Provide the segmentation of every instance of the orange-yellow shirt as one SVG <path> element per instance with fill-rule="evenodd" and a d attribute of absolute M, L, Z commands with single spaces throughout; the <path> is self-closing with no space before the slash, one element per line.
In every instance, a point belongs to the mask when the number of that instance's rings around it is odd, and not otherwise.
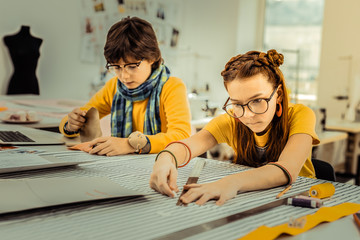
<path fill-rule="evenodd" d="M 187 95 L 186 87 L 181 79 L 174 77 L 170 77 L 164 85 L 160 95 L 160 106 L 161 132 L 155 135 L 147 135 L 151 145 L 150 153 L 156 153 L 164 149 L 167 144 L 173 141 L 184 139 L 190 136 L 191 132 L 191 126 L 190 122 L 191 118 L 189 105 Z M 111 107 L 113 99 L 117 89 L 117 77 L 114 77 L 107 82 L 104 87 L 97 92 L 82 109 L 85 110 L 95 107 L 99 112 L 100 119 L 111 113 Z M 138 131 L 143 132 L 146 107 L 149 99 L 148 98 L 142 101 L 133 102 L 133 131 Z M 68 119 L 66 115 L 62 120 L 59 126 L 60 132 L 66 136 L 71 137 L 77 135 L 72 135 L 70 136 L 64 133 L 63 128 Z"/>
<path fill-rule="evenodd" d="M 311 136 L 313 140 L 313 146 L 320 142 L 317 135 L 315 131 L 315 124 L 316 120 L 314 112 L 308 107 L 304 105 L 300 104 L 289 104 L 289 112 L 288 110 L 290 127 L 289 133 L 289 137 L 297 133 L 303 133 L 307 134 Z M 206 125 L 205 128 L 207 130 L 214 136 L 218 143 L 227 143 L 237 154 L 237 146 L 238 142 L 241 138 L 237 139 L 235 138 L 236 128 L 235 129 L 236 124 L 235 119 L 231 117 L 225 113 L 215 118 Z M 315 178 L 315 171 L 311 161 L 311 152 L 308 157 L 299 174 L 299 176 L 303 176 L 308 177 Z M 259 147 L 264 147 L 267 143 L 270 130 L 267 133 L 261 136 L 258 136 L 254 133 L 256 145 Z"/>

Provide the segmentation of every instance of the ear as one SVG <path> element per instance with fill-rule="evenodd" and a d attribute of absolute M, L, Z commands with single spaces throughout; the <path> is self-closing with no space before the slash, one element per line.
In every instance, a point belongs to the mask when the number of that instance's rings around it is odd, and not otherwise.
<path fill-rule="evenodd" d="M 281 83 L 278 87 L 277 93 L 278 97 L 277 95 L 277 101 L 275 102 L 280 103 L 284 100 L 283 99 L 284 95 L 282 85 Z"/>
<path fill-rule="evenodd" d="M 156 60 L 150 59 L 148 60 L 146 60 L 152 67 L 153 65 L 154 64 Z"/>

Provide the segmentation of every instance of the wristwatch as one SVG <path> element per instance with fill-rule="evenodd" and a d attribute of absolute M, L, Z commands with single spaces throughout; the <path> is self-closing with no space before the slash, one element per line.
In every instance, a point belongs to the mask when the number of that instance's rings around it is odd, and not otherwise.
<path fill-rule="evenodd" d="M 128 138 L 128 141 L 130 145 L 131 146 L 135 149 L 135 153 L 141 154 L 142 153 L 149 153 L 151 148 L 151 145 L 149 140 L 147 136 L 146 136 L 142 133 L 138 131 L 134 131 L 136 132 L 131 133 Z"/>
<path fill-rule="evenodd" d="M 67 121 L 64 125 L 64 128 L 63 129 L 65 134 L 70 135 L 78 134 L 80 131 L 79 130 L 77 131 L 68 131 L 66 127 L 67 127 L 68 123 Z"/>

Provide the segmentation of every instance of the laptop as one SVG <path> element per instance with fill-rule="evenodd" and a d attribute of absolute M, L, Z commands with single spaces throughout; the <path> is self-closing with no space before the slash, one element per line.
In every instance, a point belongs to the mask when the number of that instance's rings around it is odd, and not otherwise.
<path fill-rule="evenodd" d="M 0 124 L 0 145 L 14 145 L 23 146 L 46 145 L 60 145 L 66 143 L 62 139 L 62 135 L 56 133 L 23 126 L 19 125 L 7 124 Z"/>

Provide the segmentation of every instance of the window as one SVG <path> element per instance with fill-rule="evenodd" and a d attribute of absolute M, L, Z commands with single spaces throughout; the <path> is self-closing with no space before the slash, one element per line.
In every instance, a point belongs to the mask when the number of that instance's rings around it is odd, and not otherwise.
<path fill-rule="evenodd" d="M 324 0 L 266 0 L 264 30 L 264 50 L 274 49 L 283 54 L 285 59 L 284 63 L 281 67 L 286 80 L 287 86 L 290 92 L 291 102 L 307 104 L 307 105 L 315 103 L 317 91 L 317 78 L 319 70 L 322 25 Z"/>

